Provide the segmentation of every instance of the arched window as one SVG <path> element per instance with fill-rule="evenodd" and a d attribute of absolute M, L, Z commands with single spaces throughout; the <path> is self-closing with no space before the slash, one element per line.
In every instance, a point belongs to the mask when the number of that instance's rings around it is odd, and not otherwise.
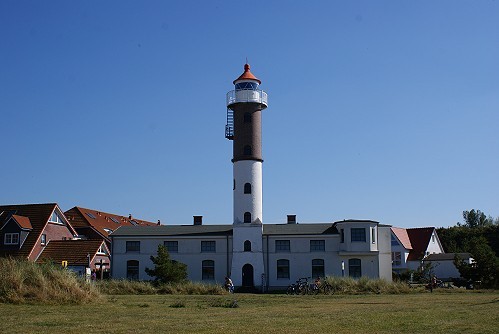
<path fill-rule="evenodd" d="M 215 276 L 215 264 L 213 260 L 203 260 L 202 263 L 202 280 L 214 280 Z"/>
<path fill-rule="evenodd" d="M 251 213 L 249 212 L 245 212 L 244 215 L 244 223 L 251 223 Z"/>
<path fill-rule="evenodd" d="M 127 263 L 127 279 L 132 280 L 138 280 L 139 278 L 139 261 L 135 260 L 128 260 Z"/>
<path fill-rule="evenodd" d="M 359 259 L 349 259 L 348 263 L 349 267 L 349 276 L 355 278 L 359 278 L 362 276 L 361 269 L 361 260 Z"/>
<path fill-rule="evenodd" d="M 324 264 L 324 260 L 322 259 L 313 259 L 312 262 L 312 277 L 315 278 L 320 277 L 324 277 L 325 275 Z"/>
<path fill-rule="evenodd" d="M 251 194 L 252 190 L 252 188 L 251 183 L 245 183 L 244 188 L 244 194 Z"/>
<path fill-rule="evenodd" d="M 285 259 L 279 259 L 281 260 L 277 260 L 277 279 L 289 279 L 290 277 L 290 271 L 289 264 L 289 260 Z"/>
<path fill-rule="evenodd" d="M 246 155 L 252 155 L 252 147 L 250 145 L 246 145 L 245 147 L 244 145 L 243 154 Z"/>
<path fill-rule="evenodd" d="M 248 240 L 247 239 L 244 243 L 244 251 L 246 252 L 250 252 L 251 250 L 251 242 Z"/>
<path fill-rule="evenodd" d="M 244 112 L 243 121 L 245 123 L 251 123 L 252 121 L 251 113 L 247 112 L 245 114 Z"/>

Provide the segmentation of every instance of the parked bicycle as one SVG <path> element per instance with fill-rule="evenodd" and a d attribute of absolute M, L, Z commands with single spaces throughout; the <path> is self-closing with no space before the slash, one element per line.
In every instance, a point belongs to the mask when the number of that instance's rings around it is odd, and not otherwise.
<path fill-rule="evenodd" d="M 288 286 L 287 290 L 287 294 L 307 294 L 311 292 L 310 286 L 308 280 L 309 277 L 303 277 L 305 278 L 300 278 L 294 283 Z"/>

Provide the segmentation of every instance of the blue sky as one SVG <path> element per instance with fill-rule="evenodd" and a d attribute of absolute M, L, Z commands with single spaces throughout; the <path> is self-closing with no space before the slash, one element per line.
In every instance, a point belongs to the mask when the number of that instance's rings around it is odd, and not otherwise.
<path fill-rule="evenodd" d="M 1 125 L 0 204 L 56 202 L 65 210 L 79 206 L 170 224 L 191 224 L 193 215 L 203 215 L 205 224 L 230 224 L 232 220 L 232 182 L 231 143 L 224 138 L 226 92 L 233 89 L 232 81 L 242 73 L 246 57 L 269 97 L 269 108 L 263 112 L 264 223 L 284 223 L 287 214 L 296 214 L 299 222 L 325 222 L 351 218 L 371 219 L 399 227 L 450 226 L 461 220 L 462 210 L 478 209 L 497 218 L 499 211 L 499 1 L 70 1 L 4 1 L 0 1 L 0 105 Z"/>

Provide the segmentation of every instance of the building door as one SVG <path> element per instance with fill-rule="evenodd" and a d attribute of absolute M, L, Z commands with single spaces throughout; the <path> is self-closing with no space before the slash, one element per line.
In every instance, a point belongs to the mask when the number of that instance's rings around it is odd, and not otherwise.
<path fill-rule="evenodd" d="M 250 264 L 245 264 L 242 269 L 242 286 L 245 287 L 254 287 L 253 268 L 254 267 Z"/>

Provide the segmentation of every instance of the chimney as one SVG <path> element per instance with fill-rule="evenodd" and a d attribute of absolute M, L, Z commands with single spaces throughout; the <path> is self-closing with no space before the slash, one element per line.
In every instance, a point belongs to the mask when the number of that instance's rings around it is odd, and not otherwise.
<path fill-rule="evenodd" d="M 287 215 L 287 224 L 294 224 L 298 223 L 296 221 L 296 215 Z"/>
<path fill-rule="evenodd" d="M 128 219 L 130 219 L 131 221 L 132 217 L 132 213 L 131 215 L 130 213 Z"/>
<path fill-rule="evenodd" d="M 158 226 L 161 225 L 161 222 L 158 218 L 157 224 Z"/>
<path fill-rule="evenodd" d="M 194 220 L 194 225 L 202 225 L 202 220 L 203 216 L 193 216 Z"/>

